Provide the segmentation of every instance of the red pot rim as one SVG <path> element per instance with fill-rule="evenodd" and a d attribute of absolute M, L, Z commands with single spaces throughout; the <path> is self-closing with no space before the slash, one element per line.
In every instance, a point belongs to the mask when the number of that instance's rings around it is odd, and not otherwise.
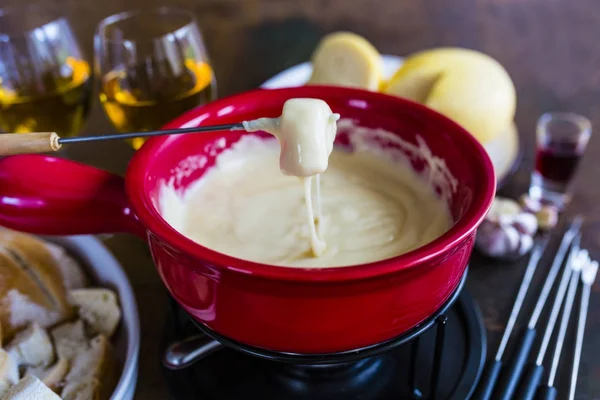
<path fill-rule="evenodd" d="M 477 169 L 478 181 L 481 185 L 474 193 L 471 205 L 462 217 L 446 233 L 426 245 L 407 253 L 387 259 L 370 263 L 344 267 L 312 268 L 302 268 L 271 265 L 239 259 L 210 249 L 191 240 L 171 227 L 162 217 L 145 191 L 146 166 L 152 162 L 153 155 L 162 145 L 168 137 L 156 137 L 149 139 L 133 157 L 126 172 L 126 190 L 136 214 L 144 226 L 153 234 L 172 247 L 208 264 L 231 272 L 278 280 L 313 282 L 336 282 L 376 277 L 414 268 L 440 256 L 454 249 L 478 227 L 487 213 L 495 194 L 496 182 L 493 165 L 485 150 L 474 137 L 460 126 L 444 116 L 420 104 L 394 96 L 352 88 L 325 86 L 304 86 L 302 87 L 275 89 L 257 89 L 223 98 L 201 107 L 205 111 L 221 109 L 232 102 L 255 102 L 266 93 L 283 96 L 293 93 L 293 97 L 319 97 L 319 93 L 347 93 L 353 97 L 396 103 L 399 107 L 410 108 L 421 114 L 427 114 L 463 133 L 457 139 L 465 149 L 465 154 L 469 154 L 482 168 Z M 178 128 L 194 119 L 191 115 L 197 115 L 197 109 L 186 113 L 166 125 L 165 128 Z"/>

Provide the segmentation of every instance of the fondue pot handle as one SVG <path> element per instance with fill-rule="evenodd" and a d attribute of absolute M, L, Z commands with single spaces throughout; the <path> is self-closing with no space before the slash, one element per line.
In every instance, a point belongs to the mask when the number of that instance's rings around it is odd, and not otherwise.
<path fill-rule="evenodd" d="M 172 343 L 168 345 L 163 355 L 163 365 L 170 370 L 178 370 L 186 368 L 203 358 L 224 347 L 221 343 L 205 335 L 199 335 L 195 336 L 189 337 L 181 341 Z"/>
<path fill-rule="evenodd" d="M 124 178 L 87 165 L 59 158 L 39 155 L 19 155 L 0 158 L 0 225 L 12 229 L 36 234 L 53 235 L 69 235 L 126 232 L 145 238 L 145 230 L 131 209 L 125 191 Z"/>

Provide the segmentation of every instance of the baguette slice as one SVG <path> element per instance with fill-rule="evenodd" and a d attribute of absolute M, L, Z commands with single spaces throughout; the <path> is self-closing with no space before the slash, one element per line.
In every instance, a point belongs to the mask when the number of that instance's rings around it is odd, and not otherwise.
<path fill-rule="evenodd" d="M 0 230 L 0 246 L 4 247 L 15 259 L 18 263 L 22 265 L 41 288 L 50 298 L 56 310 L 66 318 L 70 315 L 71 310 L 67 302 L 66 293 L 62 278 L 62 274 L 58 264 L 48 249 L 45 242 L 31 235 L 21 233 L 5 229 Z"/>
<path fill-rule="evenodd" d="M 18 263 L 7 250 L 0 246 L 0 321 L 2 325 L 3 340 L 10 339 L 18 330 L 23 328 L 32 322 L 39 322 L 43 327 L 55 323 L 62 317 L 55 309 L 51 300 L 41 289 L 23 266 Z"/>
<path fill-rule="evenodd" d="M 36 377 L 41 380 L 44 384 L 56 392 L 66 375 L 68 371 L 69 367 L 69 362 L 65 359 L 59 358 L 57 362 L 50 367 L 46 368 L 42 367 L 34 368 L 27 368 L 25 375 L 32 375 Z"/>
<path fill-rule="evenodd" d="M 37 378 L 31 375 L 23 378 L 15 385 L 8 389 L 2 398 L 2 400 L 61 400 L 59 396 L 46 386 Z"/>
<path fill-rule="evenodd" d="M 9 354 L 4 350 L 0 348 L 0 384 L 7 387 L 17 383 L 19 379 L 19 373 L 17 364 L 10 354 Z"/>
<path fill-rule="evenodd" d="M 85 333 L 83 320 L 78 320 L 74 322 L 67 322 L 60 325 L 51 330 L 51 335 L 54 342 L 58 357 L 67 360 L 72 360 L 80 350 L 88 348 L 88 342 Z"/>
<path fill-rule="evenodd" d="M 17 334 L 7 347 L 8 353 L 12 356 L 19 366 L 23 365 L 37 367 L 50 365 L 54 360 L 54 350 L 50 338 L 45 330 L 36 323 L 34 323 L 25 330 Z"/>
<path fill-rule="evenodd" d="M 63 400 L 100 400 L 100 382 L 96 378 L 91 378 L 83 381 L 72 382 L 67 384 L 62 391 L 61 396 Z"/>
<path fill-rule="evenodd" d="M 118 325 L 121 318 L 121 312 L 115 292 L 109 289 L 103 288 L 88 288 L 69 291 L 69 301 L 78 308 L 79 316 L 87 323 L 93 334 L 102 334 L 108 337 L 113 335 Z"/>
<path fill-rule="evenodd" d="M 71 363 L 71 368 L 66 377 L 67 383 L 81 382 L 88 379 L 95 378 L 101 381 L 109 366 L 112 366 L 113 358 L 112 350 L 108 339 L 104 335 L 100 334 L 91 340 L 87 349 L 81 349 L 74 358 Z"/>

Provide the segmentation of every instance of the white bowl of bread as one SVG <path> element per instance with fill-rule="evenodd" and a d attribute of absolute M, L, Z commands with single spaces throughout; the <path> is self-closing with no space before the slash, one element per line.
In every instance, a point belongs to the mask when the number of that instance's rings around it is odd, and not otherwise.
<path fill-rule="evenodd" d="M 0 344 L 0 400 L 40 399 L 93 400 L 111 399 L 116 400 L 133 400 L 137 375 L 137 364 L 140 338 L 139 319 L 133 291 L 121 266 L 108 250 L 95 238 L 91 236 L 41 238 L 0 228 Z"/>

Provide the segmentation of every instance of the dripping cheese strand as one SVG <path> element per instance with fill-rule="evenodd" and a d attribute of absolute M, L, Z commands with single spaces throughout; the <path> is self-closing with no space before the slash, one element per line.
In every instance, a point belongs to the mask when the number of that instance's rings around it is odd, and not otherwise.
<path fill-rule="evenodd" d="M 312 202 L 312 183 L 313 177 L 302 178 L 304 186 L 304 194 L 307 212 L 307 218 L 309 229 L 310 244 L 312 256 L 317 257 L 323 254 L 326 248 L 326 244 L 318 233 L 317 230 L 317 224 L 315 220 L 315 215 Z"/>
<path fill-rule="evenodd" d="M 317 225 L 317 232 L 320 238 L 323 238 L 323 222 L 321 192 L 321 174 L 317 174 L 315 177 L 315 197 L 314 195 L 315 203 L 315 222 Z"/>

